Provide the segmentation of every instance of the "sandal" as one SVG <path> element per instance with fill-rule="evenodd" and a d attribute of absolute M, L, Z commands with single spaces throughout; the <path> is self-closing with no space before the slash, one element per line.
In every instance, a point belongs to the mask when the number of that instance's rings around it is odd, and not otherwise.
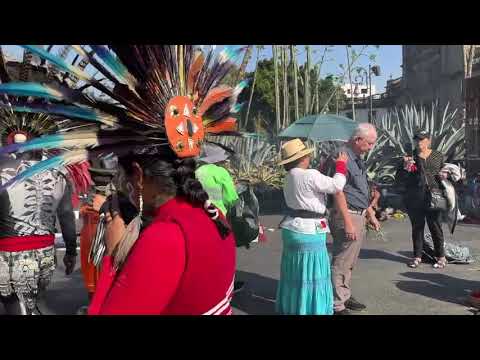
<path fill-rule="evenodd" d="M 414 258 L 413 261 L 412 261 L 407 265 L 411 268 L 417 268 L 421 263 L 422 262 L 420 258 Z"/>
<path fill-rule="evenodd" d="M 434 265 L 433 263 L 433 268 L 439 269 L 443 269 L 445 268 L 447 264 L 447 260 L 444 258 L 440 260 L 437 259 L 437 261 Z"/>

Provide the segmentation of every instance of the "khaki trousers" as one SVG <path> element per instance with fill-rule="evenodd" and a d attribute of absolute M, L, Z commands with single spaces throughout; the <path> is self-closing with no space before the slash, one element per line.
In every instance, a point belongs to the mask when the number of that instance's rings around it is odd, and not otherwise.
<path fill-rule="evenodd" d="M 361 215 L 360 214 L 350 213 L 351 218 L 355 229 L 356 237 L 356 241 L 346 240 L 344 221 L 339 211 L 334 210 L 330 218 L 330 227 L 333 240 L 332 277 L 334 297 L 334 311 L 342 311 L 345 307 L 345 303 L 351 296 L 351 281 L 352 273 L 358 258 L 361 248 L 366 236 L 366 221 L 365 214 Z"/>

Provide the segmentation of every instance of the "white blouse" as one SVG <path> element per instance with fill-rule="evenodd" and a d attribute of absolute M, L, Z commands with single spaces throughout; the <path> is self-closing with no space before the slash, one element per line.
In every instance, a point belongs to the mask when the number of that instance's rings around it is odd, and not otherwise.
<path fill-rule="evenodd" d="M 337 173 L 332 177 L 325 176 L 315 169 L 309 169 L 293 168 L 286 176 L 283 190 L 287 206 L 292 209 L 301 210 L 306 210 L 322 214 L 326 212 L 326 198 L 325 194 L 333 194 L 342 191 L 346 183 L 346 178 L 342 173 Z M 312 234 L 329 232 L 328 224 L 324 217 L 316 219 L 311 217 L 311 219 L 287 216 L 279 227 L 306 234 Z"/>

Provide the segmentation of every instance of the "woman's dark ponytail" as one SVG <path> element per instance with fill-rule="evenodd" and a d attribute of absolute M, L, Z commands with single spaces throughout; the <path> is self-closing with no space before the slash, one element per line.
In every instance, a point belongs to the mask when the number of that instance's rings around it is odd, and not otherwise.
<path fill-rule="evenodd" d="M 119 162 L 128 174 L 133 174 L 133 162 L 139 163 L 146 175 L 151 176 L 155 178 L 161 191 L 170 194 L 183 196 L 191 205 L 202 207 L 214 222 L 222 238 L 226 238 L 231 231 L 228 224 L 217 215 L 219 210 L 212 206 L 208 207 L 209 196 L 203 188 L 200 182 L 195 178 L 196 162 L 193 158 L 178 159 L 171 150 L 162 156 L 154 155 L 130 155 L 120 158 Z"/>
<path fill-rule="evenodd" d="M 218 216 L 219 210 L 211 205 L 208 194 L 203 188 L 202 184 L 195 178 L 196 161 L 192 158 L 185 159 L 179 159 L 175 161 L 176 172 L 174 177 L 177 185 L 177 194 L 182 195 L 186 198 L 188 202 L 194 205 L 201 206 L 207 213 L 214 222 L 222 238 L 226 238 L 231 232 L 230 228 L 226 222 Z"/>

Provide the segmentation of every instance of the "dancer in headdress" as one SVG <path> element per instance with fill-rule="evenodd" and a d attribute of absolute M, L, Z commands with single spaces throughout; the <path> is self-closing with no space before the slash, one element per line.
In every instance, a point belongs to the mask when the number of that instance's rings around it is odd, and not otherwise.
<path fill-rule="evenodd" d="M 72 273 L 76 262 L 76 242 L 75 219 L 72 207 L 72 190 L 79 192 L 85 191 L 91 181 L 84 161 L 62 168 L 50 168 L 40 172 L 32 171 L 42 160 L 59 153 L 53 149 L 48 150 L 41 147 L 28 152 L 20 151 L 10 154 L 2 152 L 0 163 L 0 183 L 3 190 L 0 195 L 0 298 L 8 314 L 40 314 L 37 301 L 40 295 L 50 282 L 56 263 L 54 239 L 56 231 L 56 218 L 58 217 L 66 250 L 63 260 L 66 274 Z M 18 111 L 12 103 L 24 102 L 36 106 L 45 104 L 45 100 L 32 98 L 26 93 L 19 96 L 3 94 L 0 112 L 0 128 L 2 149 L 10 147 L 22 147 L 29 141 L 34 141 L 39 137 L 57 132 L 70 124 L 69 120 L 59 117 Z M 31 63 L 33 53 L 26 51 L 17 77 L 25 85 L 33 73 Z M 0 47 L 0 76 L 1 86 L 11 86 L 12 79 L 5 65 L 3 54 Z M 13 180 L 20 173 L 26 175 L 23 182 L 18 183 Z M 37 66 L 34 71 L 45 75 L 45 67 Z M 58 82 L 59 80 L 45 76 L 46 81 Z"/>
<path fill-rule="evenodd" d="M 235 241 L 223 214 L 213 205 L 195 176 L 196 163 L 194 157 L 198 156 L 206 134 L 236 133 L 236 122 L 231 114 L 239 110 L 235 100 L 247 83 L 242 82 L 234 88 L 221 85 L 222 80 L 234 66 L 234 62 L 241 54 L 242 48 L 227 45 L 216 57 L 213 47 L 207 52 L 189 45 L 139 45 L 83 46 L 72 45 L 73 49 L 110 82 L 100 80 L 49 52 L 41 46 L 23 46 L 62 70 L 71 73 L 83 81 L 83 88 L 76 89 L 63 85 L 53 87 L 43 84 L 0 84 L 0 93 L 33 96 L 50 99 L 48 104 L 37 106 L 19 102 L 14 104 L 17 110 L 61 115 L 95 125 L 95 129 L 62 133 L 27 142 L 20 146 L 2 147 L 0 153 L 13 153 L 41 148 L 64 149 L 62 153 L 32 167 L 31 172 L 40 172 L 112 153 L 118 156 L 121 170 L 116 194 L 105 204 L 102 216 L 106 223 L 104 251 L 101 273 L 89 314 L 191 314 L 220 315 L 232 313 L 230 302 L 233 289 L 235 266 Z M 100 100 L 81 91 L 89 86 L 106 95 L 112 101 Z M 25 173 L 21 173 L 2 187 L 6 188 L 25 180 Z"/>
<path fill-rule="evenodd" d="M 76 256 L 76 242 L 75 221 L 71 199 L 71 187 L 67 172 L 57 169 L 50 169 L 41 173 L 33 174 L 20 183 L 15 184 L 0 194 L 0 299 L 8 314 L 26 315 L 39 313 L 37 301 L 40 292 L 46 290 L 55 269 L 55 255 L 54 242 L 56 230 L 55 223 L 58 216 L 66 248 L 66 252 L 63 260 L 66 267 L 66 274 L 70 274 L 75 266 Z M 49 128 L 55 122 L 46 115 L 22 114 L 1 110 L 0 115 L 0 123 L 2 127 L 2 145 L 23 145 L 28 139 L 40 135 L 41 131 Z M 0 181 L 2 186 L 7 183 L 19 173 L 29 170 L 41 161 L 42 151 L 15 154 L 15 158 L 4 156 L 0 164 Z"/>

